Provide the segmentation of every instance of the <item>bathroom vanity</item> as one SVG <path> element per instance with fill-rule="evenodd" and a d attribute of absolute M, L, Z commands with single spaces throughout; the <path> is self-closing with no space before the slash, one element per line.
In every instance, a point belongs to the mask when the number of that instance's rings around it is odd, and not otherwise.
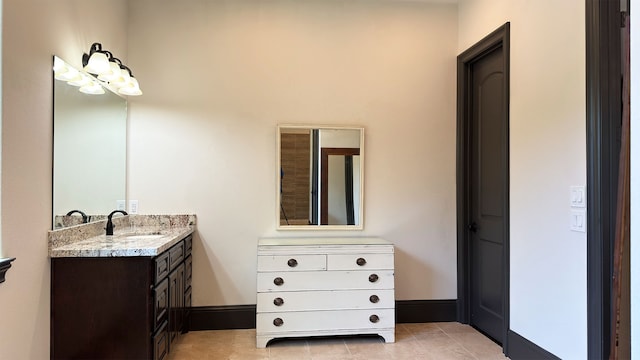
<path fill-rule="evenodd" d="M 101 235 L 51 248 L 51 359 L 167 359 L 172 343 L 181 333 L 188 331 L 189 313 L 191 306 L 192 240 L 193 226 L 167 228 L 137 228 L 136 232 L 122 233 L 111 236 Z"/>
<path fill-rule="evenodd" d="M 378 334 L 388 342 L 394 342 L 395 326 L 394 269 L 394 247 L 390 242 L 377 238 L 264 238 L 259 240 L 257 262 L 257 289 L 256 346 L 263 349 L 271 339 L 285 337 L 366 334 Z"/>

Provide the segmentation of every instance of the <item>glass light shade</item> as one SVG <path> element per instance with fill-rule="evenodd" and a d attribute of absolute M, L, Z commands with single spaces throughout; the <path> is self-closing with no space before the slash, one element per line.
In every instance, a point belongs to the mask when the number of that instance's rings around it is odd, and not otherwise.
<path fill-rule="evenodd" d="M 100 74 L 97 78 L 103 81 L 110 82 L 117 81 L 117 80 L 121 75 L 121 70 L 118 64 L 114 62 L 109 62 L 110 69 L 109 73 Z"/>
<path fill-rule="evenodd" d="M 110 83 L 111 84 L 117 88 L 125 86 L 129 83 L 131 78 L 128 71 L 125 69 L 120 69 L 119 75 L 111 80 Z"/>
<path fill-rule="evenodd" d="M 91 81 L 90 83 L 81 87 L 80 87 L 79 91 L 86 94 L 96 95 L 100 95 L 105 93 L 104 89 L 101 85 L 94 81 Z"/>
<path fill-rule="evenodd" d="M 81 80 L 81 73 L 72 66 L 70 66 L 61 59 L 56 57 L 53 64 L 54 77 L 58 80 L 67 81 L 77 81 Z"/>
<path fill-rule="evenodd" d="M 65 62 L 59 58 L 58 57 L 54 57 L 54 64 L 53 69 L 55 73 L 61 72 L 62 73 L 66 72 L 67 70 L 67 66 Z"/>
<path fill-rule="evenodd" d="M 94 52 L 90 57 L 87 64 L 84 68 L 85 71 L 94 74 L 102 75 L 103 74 L 110 74 L 111 72 L 109 60 L 105 54 L 100 52 Z"/>
<path fill-rule="evenodd" d="M 93 82 L 88 76 L 81 73 L 78 73 L 78 78 L 75 79 L 67 82 L 69 85 L 81 87 L 91 84 Z"/>
<path fill-rule="evenodd" d="M 130 80 L 123 86 L 118 89 L 118 92 L 121 94 L 131 96 L 137 96 L 142 95 L 142 92 L 139 86 L 138 80 L 133 77 L 130 77 Z"/>

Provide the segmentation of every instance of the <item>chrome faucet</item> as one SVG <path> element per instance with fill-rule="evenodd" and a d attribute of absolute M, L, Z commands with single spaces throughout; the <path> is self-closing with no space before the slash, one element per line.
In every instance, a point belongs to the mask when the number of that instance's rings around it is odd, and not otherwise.
<path fill-rule="evenodd" d="M 112 222 L 112 216 L 116 213 L 120 213 L 124 215 L 128 215 L 129 214 L 125 211 L 121 210 L 114 210 L 109 214 L 107 218 L 107 222 L 105 230 L 106 230 L 106 235 L 113 235 L 113 230 L 114 226 Z"/>
<path fill-rule="evenodd" d="M 88 222 L 89 217 L 83 212 L 79 210 L 74 210 L 70 211 L 65 215 L 70 216 L 75 213 L 79 213 L 82 217 L 82 222 L 83 224 Z"/>

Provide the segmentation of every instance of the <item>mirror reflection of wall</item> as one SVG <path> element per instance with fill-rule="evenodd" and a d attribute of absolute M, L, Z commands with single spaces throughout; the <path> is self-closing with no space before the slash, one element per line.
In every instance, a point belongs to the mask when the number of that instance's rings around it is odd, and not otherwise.
<path fill-rule="evenodd" d="M 62 216 L 73 210 L 81 210 L 93 220 L 98 220 L 116 208 L 116 200 L 125 200 L 126 182 L 126 138 L 127 104 L 125 99 L 108 90 L 103 95 L 90 95 L 78 91 L 78 87 L 72 86 L 63 81 L 54 79 L 54 111 L 53 202 L 54 228 L 64 225 L 61 221 L 56 221 L 56 216 Z"/>
<path fill-rule="evenodd" d="M 307 229 L 329 228 L 362 229 L 362 174 L 361 157 L 363 134 L 363 128 L 340 128 L 293 126 L 280 126 L 279 131 L 279 208 L 278 227 L 282 229 L 302 228 Z"/>

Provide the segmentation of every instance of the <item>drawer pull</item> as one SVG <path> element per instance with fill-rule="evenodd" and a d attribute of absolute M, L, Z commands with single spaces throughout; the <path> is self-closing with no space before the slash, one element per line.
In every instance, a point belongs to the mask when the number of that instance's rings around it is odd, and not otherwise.
<path fill-rule="evenodd" d="M 278 327 L 282 326 L 284 322 L 281 318 L 276 318 L 273 320 L 273 324 Z M 375 316 L 374 314 L 373 316 Z"/>
<path fill-rule="evenodd" d="M 284 304 L 284 300 L 282 298 L 278 297 L 276 298 L 275 298 L 273 302 L 274 304 L 274 305 L 278 306 L 282 306 Z"/>
<path fill-rule="evenodd" d="M 287 263 L 289 267 L 296 267 L 298 264 L 297 260 L 292 258 L 293 259 L 289 259 Z"/>
<path fill-rule="evenodd" d="M 379 298 L 377 295 L 372 295 L 369 297 L 369 301 L 372 303 L 378 303 L 380 299 Z"/>
<path fill-rule="evenodd" d="M 274 282 L 275 285 L 280 286 L 283 284 L 284 284 L 284 280 L 280 277 L 276 277 L 273 282 Z"/>
<path fill-rule="evenodd" d="M 369 321 L 372 323 L 378 323 L 380 319 L 378 318 L 380 317 L 374 314 L 369 317 Z"/>
<path fill-rule="evenodd" d="M 369 282 L 373 283 L 377 282 L 379 278 L 377 274 L 371 274 L 369 277 Z"/>
<path fill-rule="evenodd" d="M 359 258 L 356 260 L 356 264 L 359 266 L 363 266 L 367 263 L 365 259 L 363 258 Z"/>

